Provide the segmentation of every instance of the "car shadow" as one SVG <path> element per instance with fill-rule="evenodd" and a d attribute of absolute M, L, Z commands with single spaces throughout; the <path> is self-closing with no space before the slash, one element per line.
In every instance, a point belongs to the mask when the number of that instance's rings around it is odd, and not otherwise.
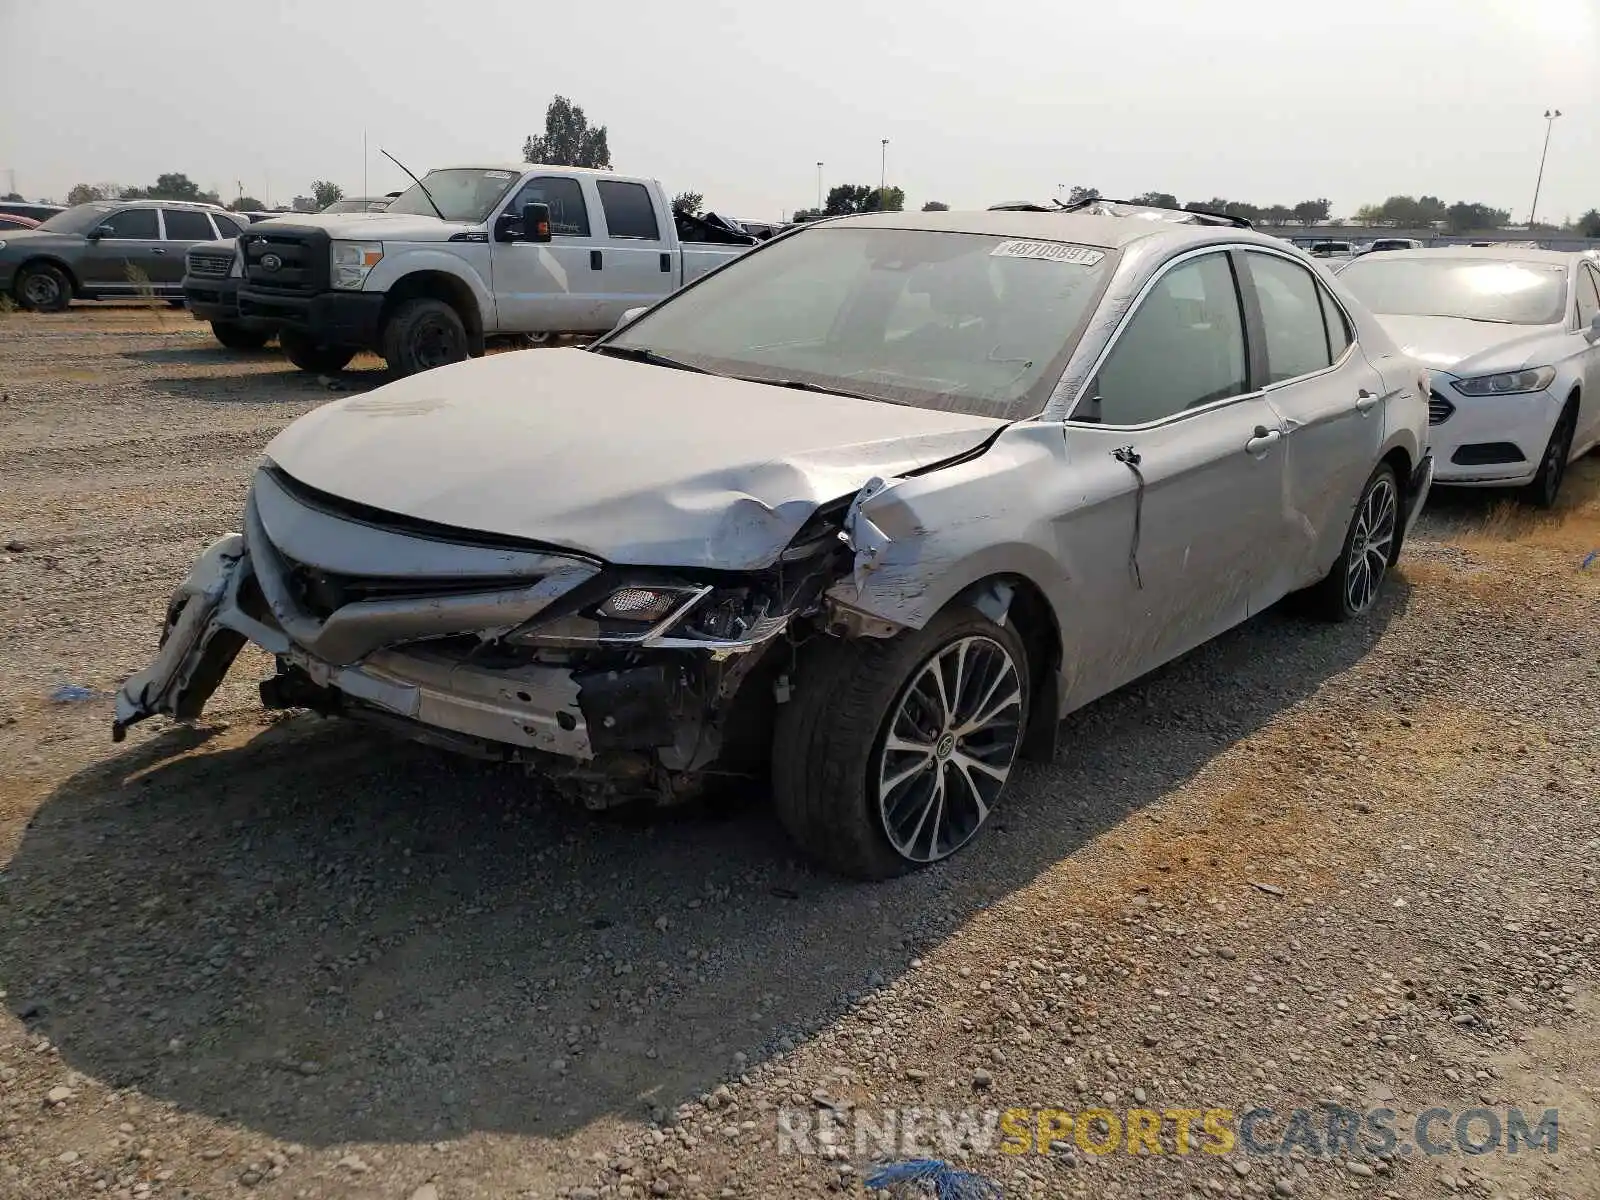
<path fill-rule="evenodd" d="M 367 392 L 389 381 L 388 372 L 381 370 L 353 370 L 323 376 L 300 371 L 285 364 L 284 371 L 267 372 L 256 370 L 231 375 L 181 376 L 157 377 L 146 382 L 153 391 L 204 404 L 274 404 L 314 402 L 336 399 L 343 395 Z M 267 357 L 270 351 L 247 356 L 257 362 Z"/>
<path fill-rule="evenodd" d="M 77 1071 L 299 1144 L 435 1140 L 481 1130 L 559 1136 L 607 1114 L 642 1119 L 713 1087 L 740 1061 L 755 1062 L 816 1032 L 852 998 L 904 972 L 910 957 L 948 938 L 975 915 L 1191 778 L 1215 756 L 1359 661 L 1410 601 L 1399 577 L 1367 620 L 1325 627 L 1275 609 L 1065 721 L 1057 763 L 1023 768 L 1000 822 L 950 863 L 877 886 L 844 883 L 798 862 L 763 804 L 721 814 L 681 810 L 630 821 L 591 817 L 545 797 L 538 783 L 511 769 L 460 760 L 337 722 L 294 716 L 237 743 L 174 727 L 72 777 L 37 811 L 0 883 L 0 968 L 12 1009 Z"/>

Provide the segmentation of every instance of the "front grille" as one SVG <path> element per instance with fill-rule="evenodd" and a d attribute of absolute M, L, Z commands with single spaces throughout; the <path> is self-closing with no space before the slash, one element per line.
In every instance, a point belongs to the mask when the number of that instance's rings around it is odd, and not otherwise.
<path fill-rule="evenodd" d="M 190 252 L 187 261 L 188 270 L 191 275 L 209 277 L 227 277 L 233 265 L 233 255 L 213 252 Z"/>
<path fill-rule="evenodd" d="M 538 580 L 525 576 L 500 579 L 486 577 L 429 579 L 425 578 L 390 578 L 344 575 L 301 564 L 282 555 L 286 571 L 285 582 L 292 597 L 303 610 L 320 620 L 325 620 L 344 606 L 362 601 L 403 599 L 423 597 L 440 598 L 531 586 Z"/>
<path fill-rule="evenodd" d="M 1475 443 L 1462 445 L 1452 454 L 1451 461 L 1454 465 L 1470 466 L 1505 465 L 1527 461 L 1522 452 L 1515 444 L 1504 442 L 1498 443 Z"/>
<path fill-rule="evenodd" d="M 311 294 L 325 290 L 328 280 L 329 238 L 320 230 L 274 230 L 245 233 L 239 240 L 244 260 L 244 277 L 252 288 L 291 294 Z"/>
<path fill-rule="evenodd" d="M 1452 416 L 1455 411 L 1455 407 L 1452 402 L 1447 399 L 1437 391 L 1431 391 L 1429 398 L 1429 425 L 1437 425 L 1442 424 Z"/>

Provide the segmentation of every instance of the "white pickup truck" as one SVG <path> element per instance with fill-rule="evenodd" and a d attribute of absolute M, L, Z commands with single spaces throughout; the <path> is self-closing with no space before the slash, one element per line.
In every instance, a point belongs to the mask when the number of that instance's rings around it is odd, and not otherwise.
<path fill-rule="evenodd" d="M 319 215 L 281 219 L 247 230 L 239 239 L 238 315 L 253 326 L 273 330 L 294 365 L 315 373 L 341 370 L 359 350 L 382 356 L 395 375 L 406 375 L 483 354 L 487 340 L 498 336 L 600 333 L 613 328 L 628 310 L 649 305 L 748 249 L 755 239 L 688 217 L 676 216 L 659 181 L 579 168 L 519 165 L 445 168 L 431 171 L 379 214 Z"/>

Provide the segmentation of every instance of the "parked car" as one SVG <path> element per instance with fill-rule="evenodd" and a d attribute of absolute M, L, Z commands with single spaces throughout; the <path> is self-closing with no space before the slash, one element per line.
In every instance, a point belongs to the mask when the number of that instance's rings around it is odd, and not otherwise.
<path fill-rule="evenodd" d="M 185 249 L 196 242 L 237 235 L 242 227 L 232 216 L 216 206 L 172 201 L 106 201 L 74 206 L 42 222 L 36 229 L 7 233 L 0 242 L 0 294 L 10 295 L 24 308 L 37 311 L 61 311 L 74 299 L 90 300 L 128 298 L 148 293 L 181 304 Z"/>
<path fill-rule="evenodd" d="M 41 223 L 65 210 L 65 206 L 58 205 L 15 201 L 0 201 L 0 215 L 11 215 L 22 216 Z"/>
<path fill-rule="evenodd" d="M 1377 238 L 1365 247 L 1363 253 L 1384 252 L 1419 249 L 1423 249 L 1423 244 L 1419 239 L 1401 238 Z"/>
<path fill-rule="evenodd" d="M 1554 506 L 1568 464 L 1600 442 L 1600 270 L 1582 254 L 1498 247 L 1479 249 L 1459 247 L 1395 253 L 1350 264 L 1338 278 L 1377 315 L 1391 336 L 1431 370 L 1430 427 L 1439 484 L 1521 488 L 1526 499 L 1541 507 Z"/>
<path fill-rule="evenodd" d="M 1348 241 L 1323 240 L 1314 242 L 1311 246 L 1309 252 L 1314 258 L 1352 258 L 1357 254 L 1354 244 Z"/>
<path fill-rule="evenodd" d="M 209 322 L 218 342 L 231 349 L 256 350 L 265 346 L 274 334 L 271 325 L 243 318 L 238 311 L 237 293 L 241 275 L 241 263 L 236 240 L 231 238 L 195 244 L 187 250 L 183 289 L 184 305 L 196 319 Z"/>
<path fill-rule="evenodd" d="M 405 375 L 483 354 L 487 338 L 499 335 L 605 332 L 629 309 L 653 302 L 747 249 L 756 239 L 738 234 L 738 245 L 690 245 L 679 236 L 668 198 L 657 181 L 577 168 L 518 165 L 511 167 L 474 166 L 434 170 L 377 214 L 299 216 L 248 232 L 242 241 L 244 275 L 238 293 L 241 316 L 271 324 L 291 361 L 308 372 L 338 371 L 363 348 L 383 357 L 394 374 Z"/>
<path fill-rule="evenodd" d="M 37 228 L 40 222 L 32 218 L 18 214 L 0 213 L 0 232 Z"/>
<path fill-rule="evenodd" d="M 850 876 L 885 877 L 953 854 L 991 818 L 1019 756 L 1051 758 L 1061 716 L 1196 646 L 1297 590 L 1332 620 L 1370 611 L 1431 484 L 1425 374 L 1337 282 L 1277 239 L 1222 224 L 1015 211 L 871 215 L 809 224 L 783 234 L 632 318 L 590 347 L 488 356 L 327 404 L 296 420 L 265 448 L 238 533 L 215 542 L 172 596 L 157 658 L 119 689 L 113 736 L 155 712 L 195 718 L 247 639 L 278 656 L 262 702 L 369 720 L 465 752 L 534 764 L 597 808 L 640 796 L 670 802 L 713 774 L 770 776 L 780 818 L 808 852 Z"/>

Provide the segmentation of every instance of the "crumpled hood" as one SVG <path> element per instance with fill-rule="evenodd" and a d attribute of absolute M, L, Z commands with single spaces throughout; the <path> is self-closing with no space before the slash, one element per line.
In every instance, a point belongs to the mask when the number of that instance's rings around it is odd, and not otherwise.
<path fill-rule="evenodd" d="M 500 354 L 422 373 L 362 395 L 329 403 L 294 422 L 269 444 L 266 456 L 299 482 L 341 498 L 421 520 L 564 547 L 619 564 L 750 569 L 770 565 L 818 505 L 856 492 L 874 475 L 888 477 L 975 449 L 1007 421 L 807 392 L 642 364 L 574 349 L 538 349 Z"/>
<path fill-rule="evenodd" d="M 1405 353 L 1431 368 L 1464 377 L 1544 365 L 1549 355 L 1560 349 L 1555 343 L 1564 335 L 1564 326 L 1525 326 L 1430 316 L 1379 315 L 1377 319 Z"/>

